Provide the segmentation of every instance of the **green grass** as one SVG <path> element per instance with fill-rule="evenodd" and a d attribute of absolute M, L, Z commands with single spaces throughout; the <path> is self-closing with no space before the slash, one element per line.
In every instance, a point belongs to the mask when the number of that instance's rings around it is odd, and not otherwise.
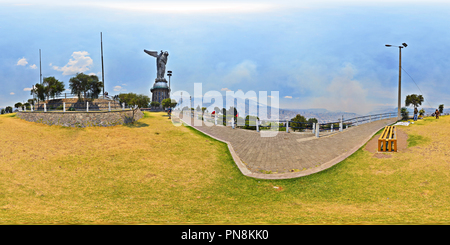
<path fill-rule="evenodd" d="M 146 113 L 137 126 L 125 126 L 82 128 L 68 128 L 38 124 L 4 116 L 0 116 L 0 202 L 0 223 L 6 224 L 15 223 L 90 223 L 211 224 L 385 224 L 449 223 L 450 218 L 450 179 L 448 173 L 450 118 L 430 119 L 403 128 L 413 139 L 413 143 L 406 152 L 393 154 L 391 158 L 378 159 L 362 148 L 342 162 L 324 171 L 300 178 L 281 180 L 264 180 L 246 177 L 239 170 L 233 161 L 226 144 L 209 137 L 189 127 L 184 126 L 174 127 L 164 113 Z"/>
<path fill-rule="evenodd" d="M 420 135 L 415 135 L 411 134 L 409 135 L 408 136 L 408 141 L 407 139 L 408 145 L 408 147 L 411 147 L 419 145 L 425 144 L 431 141 L 431 139 Z"/>

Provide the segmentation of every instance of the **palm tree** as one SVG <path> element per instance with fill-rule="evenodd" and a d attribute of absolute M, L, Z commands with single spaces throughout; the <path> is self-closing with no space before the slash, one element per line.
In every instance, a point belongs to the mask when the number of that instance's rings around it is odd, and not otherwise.
<path fill-rule="evenodd" d="M 410 94 L 412 95 L 407 95 L 405 102 L 405 105 L 408 106 L 413 105 L 415 110 L 419 105 L 421 105 L 424 100 L 423 96 L 422 95 Z"/>

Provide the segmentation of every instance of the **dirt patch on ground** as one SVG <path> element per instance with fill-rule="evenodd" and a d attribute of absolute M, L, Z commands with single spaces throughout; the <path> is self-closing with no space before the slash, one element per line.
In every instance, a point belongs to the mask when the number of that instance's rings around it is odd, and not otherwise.
<path fill-rule="evenodd" d="M 373 137 L 366 145 L 364 149 L 372 153 L 374 153 L 373 157 L 380 158 L 391 158 L 393 153 L 378 153 L 377 151 L 379 134 L 378 136 Z M 397 150 L 398 152 L 402 152 L 406 150 L 407 148 L 407 143 L 408 135 L 402 130 L 398 127 L 397 128 Z"/>

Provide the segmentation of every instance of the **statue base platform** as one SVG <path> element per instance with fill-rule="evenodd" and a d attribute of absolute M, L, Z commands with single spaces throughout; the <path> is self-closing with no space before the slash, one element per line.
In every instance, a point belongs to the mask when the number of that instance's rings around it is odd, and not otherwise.
<path fill-rule="evenodd" d="M 157 78 L 156 77 L 155 82 L 166 82 L 167 84 L 167 80 L 164 78 Z"/>

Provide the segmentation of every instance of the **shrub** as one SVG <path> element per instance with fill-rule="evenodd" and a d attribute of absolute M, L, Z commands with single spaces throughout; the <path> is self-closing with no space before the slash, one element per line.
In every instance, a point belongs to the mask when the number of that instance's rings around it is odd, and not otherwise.
<path fill-rule="evenodd" d="M 401 112 L 402 120 L 408 120 L 409 118 L 409 112 L 406 107 L 402 107 L 404 108 L 401 108 Z"/>
<path fill-rule="evenodd" d="M 247 115 L 245 119 L 245 126 L 244 124 L 243 129 L 257 130 L 256 129 L 256 124 L 258 119 L 259 121 L 259 117 L 253 116 L 251 116 Z"/>

